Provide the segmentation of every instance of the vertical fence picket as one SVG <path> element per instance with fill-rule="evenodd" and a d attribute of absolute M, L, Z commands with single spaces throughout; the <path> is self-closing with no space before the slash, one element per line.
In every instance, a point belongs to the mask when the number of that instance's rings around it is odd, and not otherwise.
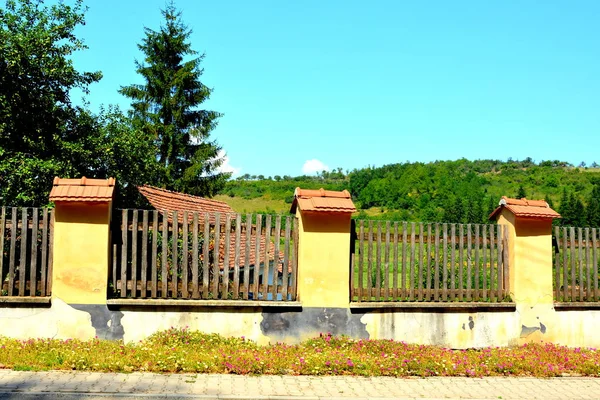
<path fill-rule="evenodd" d="M 263 300 L 268 300 L 269 274 L 269 255 L 271 231 L 272 217 L 270 214 L 267 214 L 265 220 L 265 239 L 263 262 L 263 279 L 262 292 Z"/>
<path fill-rule="evenodd" d="M 186 211 L 184 211 L 182 221 L 182 248 L 181 271 L 182 284 L 181 297 L 187 299 L 189 295 L 189 288 L 188 284 L 189 278 L 189 271 L 188 273 L 189 265 L 189 238 L 188 234 L 189 228 L 189 213 Z"/>
<path fill-rule="evenodd" d="M 439 261 L 440 251 L 440 224 L 436 222 L 435 227 L 435 245 L 434 250 L 435 256 L 434 254 L 435 259 L 434 282 L 434 300 L 439 302 L 440 294 L 440 282 L 439 269 L 440 265 Z"/>
<path fill-rule="evenodd" d="M 142 229 L 141 268 L 141 290 L 140 294 L 141 298 L 145 298 L 147 294 L 147 283 L 148 255 L 148 211 L 144 209 L 142 216 Z"/>
<path fill-rule="evenodd" d="M 585 301 L 591 301 L 590 296 L 591 298 L 591 272 L 590 259 L 589 238 L 590 228 L 585 228 L 585 260 L 586 278 L 586 282 Z"/>
<path fill-rule="evenodd" d="M 373 278 L 372 280 L 373 264 L 372 250 L 373 240 L 373 221 L 369 221 L 368 230 L 369 231 L 367 253 L 367 301 L 371 301 L 373 293 Z"/>
<path fill-rule="evenodd" d="M 407 284 L 406 280 L 407 268 L 407 241 L 408 241 L 407 237 L 408 226 L 406 222 L 403 222 L 402 227 L 402 257 L 401 268 L 402 272 L 401 273 L 401 296 L 402 300 L 406 300 L 407 294 Z"/>
<path fill-rule="evenodd" d="M 376 301 L 381 301 L 381 288 L 382 268 L 381 270 L 382 264 L 381 254 L 382 234 L 382 228 L 381 221 L 378 221 L 377 226 L 377 231 L 376 254 L 376 259 L 374 267 L 376 272 L 375 280 L 376 284 L 375 297 L 376 295 Z"/>
<path fill-rule="evenodd" d="M 241 214 L 237 213 L 235 221 L 235 238 L 234 271 L 233 294 L 233 299 L 235 300 L 239 299 L 240 289 L 240 279 L 241 239 L 241 233 L 242 223 Z"/>
<path fill-rule="evenodd" d="M 52 294 L 52 288 L 53 282 L 52 284 L 53 264 L 53 252 L 55 217 L 55 211 L 51 209 L 49 217 L 49 231 L 48 248 L 49 246 L 48 255 L 47 269 L 46 286 L 46 295 L 48 296 Z"/>
<path fill-rule="evenodd" d="M 25 292 L 27 276 L 26 274 L 27 264 L 27 252 L 28 230 L 28 210 L 25 206 L 21 210 L 21 219 L 20 242 L 20 261 L 18 271 L 19 269 L 19 276 L 18 295 L 22 297 L 25 296 Z"/>
<path fill-rule="evenodd" d="M 577 260 L 578 262 L 578 266 L 577 281 L 579 289 L 579 293 L 578 300 L 583 302 L 584 288 L 584 284 L 583 280 L 584 276 L 583 267 L 583 259 L 582 255 L 583 235 L 582 229 L 580 226 L 577 231 L 578 235 L 577 240 L 578 238 L 578 244 L 577 248 L 578 256 Z"/>
<path fill-rule="evenodd" d="M 46 285 L 48 266 L 47 264 L 48 256 L 48 209 L 44 208 L 42 212 L 42 229 L 41 236 L 42 240 L 41 244 L 42 248 L 41 255 L 41 266 L 40 289 L 40 296 L 46 296 Z M 0 236 L 0 249 L 3 249 L 3 232 Z M 114 286 L 116 290 L 116 272 L 115 274 L 114 280 Z M 4 222 L 4 207 L 3 209 L 2 215 L 2 219 Z M 1 266 L 1 257 L 0 258 L 0 268 Z M 116 250 L 113 255 L 116 256 Z M 0 229 L 4 226 L 0 226 Z M 2 271 L 1 267 L 0 271 Z"/>
<path fill-rule="evenodd" d="M 284 259 L 282 267 L 282 300 L 287 302 L 288 298 L 289 275 L 291 236 L 291 219 L 288 215 L 285 219 Z M 354 273 L 353 269 L 351 273 Z M 360 294 L 359 297 L 360 300 Z"/>
<path fill-rule="evenodd" d="M 474 241 L 475 263 L 474 290 L 475 288 L 474 297 L 474 301 L 479 301 L 481 298 L 480 272 L 481 268 L 480 263 L 480 254 L 481 236 L 480 225 L 476 223 L 475 228 L 475 237 Z"/>
<path fill-rule="evenodd" d="M 360 219 L 359 224 L 359 232 L 358 249 L 357 251 L 359 255 L 358 262 L 358 287 L 359 285 L 358 294 L 358 302 L 362 301 L 364 294 L 364 275 L 363 277 L 364 271 L 364 221 Z"/>
<path fill-rule="evenodd" d="M 253 300 L 260 300 L 259 298 L 260 262 L 260 246 L 262 235 L 262 215 L 258 214 L 256 217 L 255 243 L 255 256 L 253 280 Z"/>
<path fill-rule="evenodd" d="M 168 287 L 169 280 L 168 279 L 168 233 L 169 223 L 168 212 L 169 211 L 165 210 L 162 215 L 162 233 L 161 248 L 162 252 L 161 263 L 161 294 L 162 298 L 168 297 L 169 288 Z"/>
<path fill-rule="evenodd" d="M 210 281 L 210 239 L 210 217 L 208 213 L 204 213 L 204 228 L 202 266 L 202 299 L 209 299 Z"/>
<path fill-rule="evenodd" d="M 570 301 L 576 301 L 576 282 L 577 260 L 577 248 L 576 243 L 575 228 L 571 226 L 570 230 L 571 258 L 571 283 L 570 281 L 571 286 Z"/>
<path fill-rule="evenodd" d="M 557 245 L 557 246 L 554 250 L 554 262 L 555 274 L 554 281 L 555 279 L 554 291 L 554 295 L 555 301 L 559 301 L 560 297 L 560 255 L 559 250 L 560 238 L 559 233 L 560 235 L 560 230 L 558 226 L 554 227 L 554 235 Z"/>
<path fill-rule="evenodd" d="M 32 228 L 31 243 L 30 266 L 30 282 L 29 293 L 32 297 L 36 296 L 37 290 L 37 270 L 38 264 L 37 260 L 38 256 L 38 238 L 39 220 L 38 222 L 39 214 L 39 208 L 32 208 Z"/>
<path fill-rule="evenodd" d="M 393 300 L 398 300 L 398 281 L 399 265 L 398 266 L 399 259 L 399 255 L 398 238 L 399 240 L 398 222 L 394 222 L 394 230 L 393 247 L 394 251 L 393 266 L 393 288 L 392 292 Z"/>
<path fill-rule="evenodd" d="M 138 210 L 134 209 L 132 212 L 132 229 L 131 252 L 131 297 L 133 298 L 137 297 L 137 244 L 138 222 Z"/>
<path fill-rule="evenodd" d="M 199 286 L 199 259 L 200 255 L 199 246 L 199 216 L 198 212 L 194 212 L 192 216 L 192 293 L 191 297 L 194 299 L 198 299 L 200 297 Z"/>
<path fill-rule="evenodd" d="M 223 268 L 222 299 L 228 299 L 229 293 L 229 280 L 230 258 L 231 236 L 231 214 L 226 214 L 226 219 L 224 231 L 224 253 Z"/>
<path fill-rule="evenodd" d="M 459 228 L 459 252 L 458 285 L 459 291 L 458 295 L 459 301 L 464 301 L 464 284 L 463 280 L 464 272 L 464 265 L 463 267 L 464 259 L 464 225 L 460 223 Z"/>
<path fill-rule="evenodd" d="M 213 254 L 212 279 L 212 299 L 219 299 L 220 269 L 220 228 L 221 223 L 220 220 L 220 214 L 216 212 L 215 217 L 214 240 Z"/>
<path fill-rule="evenodd" d="M 482 286 L 482 297 L 484 301 L 488 299 L 487 286 L 487 225 L 483 225 L 482 228 Z"/>
<path fill-rule="evenodd" d="M 451 236 L 450 240 L 451 244 L 450 253 L 450 263 L 449 267 L 450 279 L 450 298 L 455 301 L 456 297 L 456 281 L 455 276 L 456 268 L 455 259 L 456 233 L 456 224 L 451 224 Z"/>
<path fill-rule="evenodd" d="M 273 277 L 272 279 L 273 283 L 272 288 L 272 300 L 277 302 L 278 288 L 278 276 L 279 254 L 279 246 L 281 231 L 281 215 L 276 215 L 275 226 L 274 246 L 273 250 L 274 256 L 272 269 L 273 273 Z M 266 265 L 269 265 L 268 261 Z"/>
<path fill-rule="evenodd" d="M 448 301 L 448 238 L 447 225 L 445 222 L 443 225 L 443 264 L 442 287 L 442 291 L 443 301 Z"/>
<path fill-rule="evenodd" d="M 568 243 L 568 231 L 566 227 L 563 227 L 562 231 L 563 235 L 563 250 L 562 254 L 563 268 L 563 282 L 562 286 L 563 290 L 563 301 L 568 301 Z"/>
<path fill-rule="evenodd" d="M 494 224 L 489 226 L 490 242 L 490 275 L 489 294 L 489 298 L 494 301 L 496 293 L 494 290 L 494 280 L 495 276 L 494 265 L 496 256 L 494 234 L 495 228 Z"/>
<path fill-rule="evenodd" d="M 420 222 L 419 227 L 419 264 L 418 287 L 418 300 L 423 302 L 423 271 L 424 265 L 423 261 L 424 253 L 424 224 Z"/>
<path fill-rule="evenodd" d="M 466 224 L 467 234 L 467 240 L 466 259 L 467 269 L 466 296 L 466 300 L 470 302 L 473 298 L 472 289 L 472 234 L 472 228 L 471 224 Z"/>
<path fill-rule="evenodd" d="M 497 267 L 497 301 L 501 301 L 503 296 L 502 295 L 503 279 L 502 244 L 502 231 L 503 225 L 497 225 L 496 230 Z"/>
<path fill-rule="evenodd" d="M 12 206 L 11 213 L 11 236 L 10 240 L 9 261 L 8 289 L 8 296 L 13 296 L 14 292 L 15 270 L 15 257 L 16 249 L 17 223 L 17 208 Z"/>
<path fill-rule="evenodd" d="M 127 297 L 127 267 L 128 259 L 127 255 L 128 249 L 128 212 L 127 208 L 122 210 L 121 231 L 122 237 L 121 246 L 122 244 L 121 253 L 121 288 L 120 297 Z"/>
<path fill-rule="evenodd" d="M 178 211 L 174 210 L 173 212 L 172 229 L 172 243 L 171 256 L 172 260 L 171 267 L 171 274 L 172 290 L 171 294 L 172 298 L 178 298 L 179 290 L 178 288 L 179 284 L 178 280 L 179 266 L 178 248 L 179 234 L 179 224 L 178 217 L 179 219 Z"/>
<path fill-rule="evenodd" d="M 386 220 L 386 222 L 385 250 L 384 263 L 385 261 L 384 278 L 384 300 L 388 302 L 390 295 L 390 287 L 389 282 L 390 270 L 389 266 L 390 260 L 390 249 L 391 229 L 390 222 Z"/>
<path fill-rule="evenodd" d="M 503 273 L 504 284 L 503 286 L 504 290 L 504 294 L 503 298 L 507 299 L 509 295 L 510 291 L 509 266 L 509 239 L 508 226 L 505 225 L 503 231 L 503 268 L 504 272 Z"/>
<path fill-rule="evenodd" d="M 592 228 L 592 260 L 594 268 L 593 278 L 594 282 L 594 301 L 599 301 L 598 292 L 598 268 L 597 245 L 597 236 L 596 228 Z"/>
<path fill-rule="evenodd" d="M 252 231 L 252 214 L 246 214 L 245 244 L 244 265 L 243 291 L 243 299 L 248 301 L 249 297 L 250 273 L 250 255 L 252 243 L 251 241 Z"/>
<path fill-rule="evenodd" d="M 415 268 L 416 264 L 415 255 L 415 224 L 413 221 L 411 224 L 411 248 L 410 253 L 409 276 L 409 300 L 414 301 L 415 296 L 415 292 L 414 288 L 415 284 Z"/>
<path fill-rule="evenodd" d="M 158 225 L 159 227 L 158 218 L 158 213 L 155 209 L 152 213 L 152 228 L 151 261 L 151 297 L 156 299 L 158 288 L 158 273 L 157 269 L 158 247 Z"/>
<path fill-rule="evenodd" d="M 431 267 L 432 269 L 431 258 L 432 232 L 432 226 L 430 222 L 427 226 L 427 238 L 426 257 L 426 261 L 427 279 L 425 287 L 427 295 L 426 300 L 428 301 L 432 300 L 432 291 L 433 287 L 432 282 L 432 274 Z"/>

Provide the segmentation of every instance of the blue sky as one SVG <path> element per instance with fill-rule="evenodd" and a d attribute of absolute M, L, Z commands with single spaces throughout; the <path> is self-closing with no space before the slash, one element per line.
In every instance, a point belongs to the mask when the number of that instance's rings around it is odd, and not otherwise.
<path fill-rule="evenodd" d="M 226 151 L 229 165 L 239 174 L 298 175 L 323 166 L 347 170 L 399 162 L 489 158 L 498 159 L 558 159 L 574 163 L 600 161 L 600 54 L 598 50 L 600 10 L 599 1 L 398 1 L 211 1 L 177 0 L 185 22 L 194 30 L 190 40 L 195 50 L 205 53 L 203 83 L 215 89 L 205 107 L 225 113 L 212 135 Z M 120 86 L 142 82 L 135 72 L 134 60 L 143 58 L 136 47 L 143 36 L 143 26 L 158 30 L 165 0 L 88 0 L 87 24 L 76 32 L 90 48 L 73 56 L 77 68 L 103 71 L 103 81 L 92 86 L 88 100 L 95 111 L 102 104 L 117 104 L 127 110 L 129 102 L 116 92 Z"/>

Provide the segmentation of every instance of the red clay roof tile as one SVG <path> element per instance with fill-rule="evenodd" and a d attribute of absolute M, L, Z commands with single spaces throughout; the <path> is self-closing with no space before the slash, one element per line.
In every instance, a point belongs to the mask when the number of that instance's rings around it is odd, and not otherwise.
<path fill-rule="evenodd" d="M 113 197 L 115 182 L 115 178 L 103 179 L 90 179 L 83 177 L 79 179 L 63 179 L 55 177 L 52 189 L 50 193 L 49 200 L 55 202 L 61 202 L 65 201 L 74 202 L 111 202 Z"/>
<path fill-rule="evenodd" d="M 503 195 L 498 208 L 491 213 L 489 219 L 494 219 L 501 212 L 502 208 L 505 208 L 511 212 L 516 216 L 525 218 L 548 219 L 561 218 L 560 214 L 551 208 L 545 200 L 527 200 L 526 198 L 520 199 L 509 198 Z"/>
<path fill-rule="evenodd" d="M 318 190 L 313 190 L 296 188 L 294 199 L 290 212 L 295 213 L 298 206 L 304 211 L 329 212 L 344 212 L 351 213 L 356 211 L 356 208 L 352 202 L 350 194 L 347 190 L 341 191 L 335 191 L 325 190 L 322 188 Z"/>

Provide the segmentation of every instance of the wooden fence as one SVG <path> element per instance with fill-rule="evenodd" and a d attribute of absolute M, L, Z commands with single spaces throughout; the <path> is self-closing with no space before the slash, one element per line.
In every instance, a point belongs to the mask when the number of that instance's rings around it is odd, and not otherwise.
<path fill-rule="evenodd" d="M 52 259 L 54 211 L 49 209 L 5 207 L 0 207 L 0 275 L 1 281 L 0 296 L 39 297 L 51 296 L 52 288 Z"/>
<path fill-rule="evenodd" d="M 434 301 L 439 302 L 464 301 L 500 302 L 509 300 L 508 283 L 508 262 L 507 229 L 500 225 L 419 223 L 377 222 L 359 220 L 352 264 L 352 301 Z"/>
<path fill-rule="evenodd" d="M 114 214 L 112 271 L 109 282 L 114 297 L 230 300 L 294 301 L 296 297 L 297 256 L 297 220 L 290 216 L 252 215 L 164 211 L 130 210 L 126 209 Z"/>
<path fill-rule="evenodd" d="M 598 287 L 599 253 L 600 240 L 598 236 L 599 230 L 595 228 L 555 227 L 553 241 L 555 246 L 554 261 L 554 274 L 553 278 L 554 288 L 554 300 L 560 302 L 595 302 L 600 301 L 600 292 Z"/>

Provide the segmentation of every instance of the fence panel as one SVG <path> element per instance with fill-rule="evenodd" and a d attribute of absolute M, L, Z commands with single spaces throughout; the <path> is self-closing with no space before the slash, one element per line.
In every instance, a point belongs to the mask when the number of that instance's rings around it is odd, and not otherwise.
<path fill-rule="evenodd" d="M 163 210 L 150 214 L 146 211 L 126 209 L 114 214 L 113 229 L 113 239 L 121 241 L 113 246 L 113 267 L 109 281 L 112 296 L 124 298 L 169 298 L 176 299 L 292 301 L 296 300 L 297 240 L 297 226 L 295 218 L 276 216 L 273 224 L 271 216 L 188 212 Z"/>
<path fill-rule="evenodd" d="M 507 230 L 501 225 L 418 223 L 375 223 L 361 220 L 357 223 L 358 229 L 352 274 L 352 301 L 422 301 L 463 302 L 468 301 L 500 302 L 508 300 L 508 261 Z"/>
<path fill-rule="evenodd" d="M 0 207 L 0 296 L 37 297 L 51 296 L 52 251 L 53 243 L 54 211 L 49 209 L 6 207 Z"/>
<path fill-rule="evenodd" d="M 595 228 L 555 227 L 553 240 L 554 248 L 553 276 L 554 298 L 555 302 L 595 302 L 600 301 L 600 296 L 598 288 L 598 272 L 600 268 L 598 257 L 600 243 L 598 236 L 599 230 Z"/>

